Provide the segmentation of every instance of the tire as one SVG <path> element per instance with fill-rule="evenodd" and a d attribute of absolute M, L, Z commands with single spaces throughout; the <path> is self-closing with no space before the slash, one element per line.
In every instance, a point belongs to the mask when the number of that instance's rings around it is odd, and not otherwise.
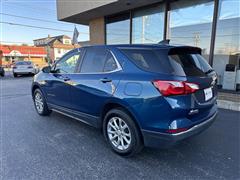
<path fill-rule="evenodd" d="M 52 111 L 50 110 L 49 109 L 47 105 L 46 101 L 41 90 L 40 89 L 36 89 L 33 94 L 33 99 L 35 108 L 38 114 L 42 116 L 46 116 L 50 115 Z"/>
<path fill-rule="evenodd" d="M 15 77 L 19 76 L 15 73 L 13 73 L 13 76 Z"/>
<path fill-rule="evenodd" d="M 5 72 L 3 67 L 0 66 L 0 76 L 4 77 L 5 76 Z"/>
<path fill-rule="evenodd" d="M 119 108 L 110 110 L 106 115 L 105 115 L 103 123 L 103 130 L 104 136 L 107 142 L 114 152 L 122 156 L 126 156 L 129 157 L 134 155 L 141 151 L 143 147 L 143 144 L 140 131 L 138 127 L 135 123 L 131 116 L 124 110 Z M 120 130 L 116 130 L 111 126 L 115 124 L 114 121 L 117 123 Z M 121 127 L 119 124 L 121 121 Z M 109 139 L 113 138 L 113 140 Z M 117 126 L 114 127 L 117 128 Z M 122 128 L 125 127 L 124 129 Z"/>

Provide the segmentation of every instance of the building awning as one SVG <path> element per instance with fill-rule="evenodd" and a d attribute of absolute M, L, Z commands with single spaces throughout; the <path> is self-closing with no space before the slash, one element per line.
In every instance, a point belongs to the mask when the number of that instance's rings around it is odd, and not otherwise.
<path fill-rule="evenodd" d="M 79 24 L 83 24 L 88 25 L 90 21 L 90 20 L 98 18 L 115 14 L 140 7 L 153 4 L 158 2 L 162 2 L 164 0 L 136 0 L 132 1 L 128 0 L 107 0 L 103 1 L 89 0 L 67 1 L 57 0 L 57 12 L 58 20 L 70 22 Z"/>
<path fill-rule="evenodd" d="M 7 56 L 14 57 L 18 56 L 19 57 L 29 57 L 27 56 L 36 57 L 46 57 L 47 55 L 47 53 L 44 47 L 27 46 L 8 45 L 0 45 L 0 50 L 4 51 L 3 52 L 3 56 Z"/>

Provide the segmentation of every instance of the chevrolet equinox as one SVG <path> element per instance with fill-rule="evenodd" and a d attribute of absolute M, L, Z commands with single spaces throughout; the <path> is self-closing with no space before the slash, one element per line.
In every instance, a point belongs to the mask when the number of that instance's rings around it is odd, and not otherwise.
<path fill-rule="evenodd" d="M 165 147 L 169 147 L 183 140 L 199 133 L 208 128 L 215 119 L 217 113 L 216 94 L 216 85 L 217 77 L 215 72 L 201 54 L 201 49 L 195 47 L 158 44 L 156 45 L 106 45 L 92 46 L 74 49 L 66 54 L 52 66 L 43 68 L 41 72 L 35 75 L 32 87 L 32 94 L 35 107 L 38 114 L 44 116 L 48 115 L 53 111 L 81 121 L 95 127 L 102 129 L 105 138 L 110 147 L 118 154 L 124 156 L 130 156 L 135 154 L 141 150 L 143 146 L 157 147 L 161 148 Z"/>

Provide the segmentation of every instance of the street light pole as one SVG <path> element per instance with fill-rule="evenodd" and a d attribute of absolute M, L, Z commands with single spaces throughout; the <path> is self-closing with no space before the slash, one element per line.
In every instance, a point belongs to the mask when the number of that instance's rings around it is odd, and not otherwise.
<path fill-rule="evenodd" d="M 3 52 L 4 51 L 0 50 L 0 66 L 2 66 L 2 64 Z"/>

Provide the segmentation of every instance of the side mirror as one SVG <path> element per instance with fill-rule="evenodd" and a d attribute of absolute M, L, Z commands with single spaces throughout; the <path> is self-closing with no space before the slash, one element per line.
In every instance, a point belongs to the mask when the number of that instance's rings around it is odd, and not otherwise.
<path fill-rule="evenodd" d="M 47 66 L 42 68 L 42 72 L 46 73 L 50 73 L 51 71 L 51 66 Z"/>

